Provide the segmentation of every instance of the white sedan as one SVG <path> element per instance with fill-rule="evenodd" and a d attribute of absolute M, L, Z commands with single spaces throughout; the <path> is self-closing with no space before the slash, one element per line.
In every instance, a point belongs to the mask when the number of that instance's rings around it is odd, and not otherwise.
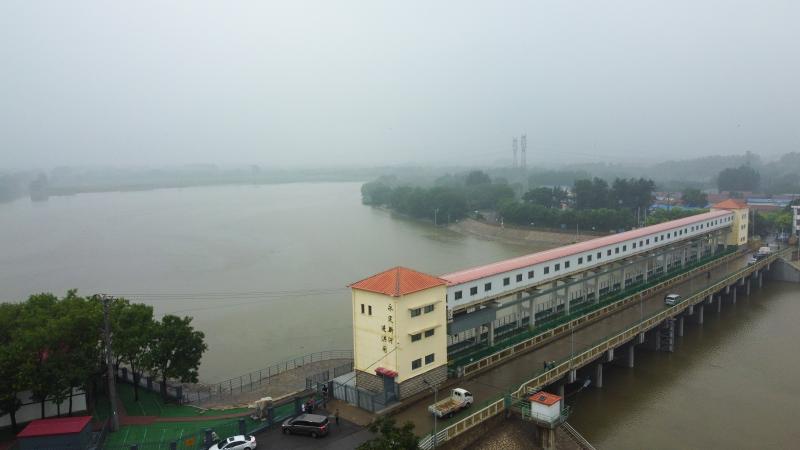
<path fill-rule="evenodd" d="M 256 449 L 256 440 L 254 436 L 237 435 L 223 440 L 213 446 L 208 450 L 252 450 Z"/>

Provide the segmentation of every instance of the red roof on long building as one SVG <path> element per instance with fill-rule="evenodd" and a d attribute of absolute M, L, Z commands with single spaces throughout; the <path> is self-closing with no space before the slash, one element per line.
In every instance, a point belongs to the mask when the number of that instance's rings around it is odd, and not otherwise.
<path fill-rule="evenodd" d="M 450 285 L 463 283 L 545 262 L 589 251 L 646 236 L 652 234 L 688 225 L 695 222 L 714 219 L 731 213 L 723 210 L 709 212 L 612 235 L 602 237 L 548 250 L 454 272 L 440 277 Z"/>
<path fill-rule="evenodd" d="M 403 267 L 398 266 L 352 284 L 349 287 L 356 289 L 379 293 L 395 297 L 397 297 L 441 285 L 445 285 L 446 281 L 439 278 Z"/>
<path fill-rule="evenodd" d="M 37 437 L 79 433 L 85 428 L 92 418 L 91 416 L 77 416 L 75 417 L 56 418 L 44 419 L 38 419 L 31 422 L 16 436 L 19 438 Z"/>

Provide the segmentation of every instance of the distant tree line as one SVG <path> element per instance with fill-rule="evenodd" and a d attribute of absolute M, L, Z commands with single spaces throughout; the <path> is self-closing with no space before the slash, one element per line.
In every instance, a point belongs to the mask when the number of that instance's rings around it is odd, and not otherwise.
<path fill-rule="evenodd" d="M 517 200 L 513 189 L 502 179 L 493 180 L 483 171 L 473 171 L 463 176 L 448 176 L 439 178 L 435 187 L 392 186 L 397 182 L 396 178 L 383 178 L 362 185 L 362 200 L 365 204 L 383 206 L 412 217 L 439 220 L 456 220 L 466 216 L 470 211 L 486 209 L 498 212 L 505 222 L 516 224 L 555 228 L 576 227 L 607 231 L 635 226 L 637 211 L 642 219 L 644 212 L 653 203 L 654 181 L 645 179 L 615 179 L 611 185 L 601 178 L 575 180 L 571 194 L 560 186 L 548 187 L 542 186 L 531 189 L 521 195 L 521 200 Z"/>
<path fill-rule="evenodd" d="M 22 406 L 18 395 L 30 390 L 33 400 L 41 404 L 41 415 L 44 419 L 46 401 L 51 400 L 58 405 L 58 415 L 62 413 L 60 404 L 69 399 L 66 414 L 72 413 L 72 392 L 74 388 L 82 388 L 89 399 L 93 397 L 106 372 L 103 337 L 103 305 L 98 298 L 78 296 L 74 289 L 61 299 L 51 294 L 37 294 L 20 303 L 0 303 L 0 415 L 9 414 L 13 429 L 17 430 L 16 411 Z M 154 318 L 152 306 L 116 299 L 109 305 L 115 365 L 129 364 L 138 381 L 138 374 L 144 370 L 161 380 L 161 393 L 166 396 L 166 379 L 177 379 L 183 382 L 197 382 L 200 360 L 207 347 L 204 341 L 204 334 L 191 326 L 191 318 L 166 315 L 159 321 Z M 138 389 L 135 385 L 135 397 L 138 401 Z"/>
<path fill-rule="evenodd" d="M 416 218 L 442 221 L 462 219 L 471 211 L 485 209 L 497 210 L 502 201 L 514 200 L 514 190 L 503 181 L 494 182 L 483 171 L 471 171 L 463 180 L 447 182 L 441 185 L 431 187 L 391 186 L 391 179 L 381 179 L 363 184 L 361 190 L 363 203 L 368 205 L 385 206 L 397 212 Z"/>

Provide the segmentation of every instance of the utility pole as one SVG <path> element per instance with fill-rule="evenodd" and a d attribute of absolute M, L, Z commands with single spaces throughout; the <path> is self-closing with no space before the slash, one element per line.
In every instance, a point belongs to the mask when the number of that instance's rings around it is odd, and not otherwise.
<path fill-rule="evenodd" d="M 112 363 L 113 359 L 112 350 L 112 341 L 109 316 L 109 303 L 113 298 L 102 293 L 100 297 L 103 303 L 104 325 L 104 337 L 106 348 L 106 358 L 108 382 L 108 392 L 111 411 L 111 432 L 119 431 L 119 422 L 117 408 L 115 382 L 115 376 Z"/>

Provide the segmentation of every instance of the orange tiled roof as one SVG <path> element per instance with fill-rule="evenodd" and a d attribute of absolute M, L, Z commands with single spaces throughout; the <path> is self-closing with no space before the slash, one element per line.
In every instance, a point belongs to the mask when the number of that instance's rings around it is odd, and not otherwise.
<path fill-rule="evenodd" d="M 538 403 L 550 406 L 560 401 L 562 397 L 544 391 L 540 391 L 532 395 L 528 398 L 529 401 Z"/>
<path fill-rule="evenodd" d="M 728 199 L 723 201 L 712 206 L 712 208 L 719 209 L 738 209 L 747 208 L 747 204 L 739 200 L 733 199 Z"/>
<path fill-rule="evenodd" d="M 441 285 L 446 285 L 445 281 L 439 278 L 403 267 L 398 266 L 365 279 L 352 284 L 349 287 L 356 289 L 374 292 L 397 297 Z"/>

